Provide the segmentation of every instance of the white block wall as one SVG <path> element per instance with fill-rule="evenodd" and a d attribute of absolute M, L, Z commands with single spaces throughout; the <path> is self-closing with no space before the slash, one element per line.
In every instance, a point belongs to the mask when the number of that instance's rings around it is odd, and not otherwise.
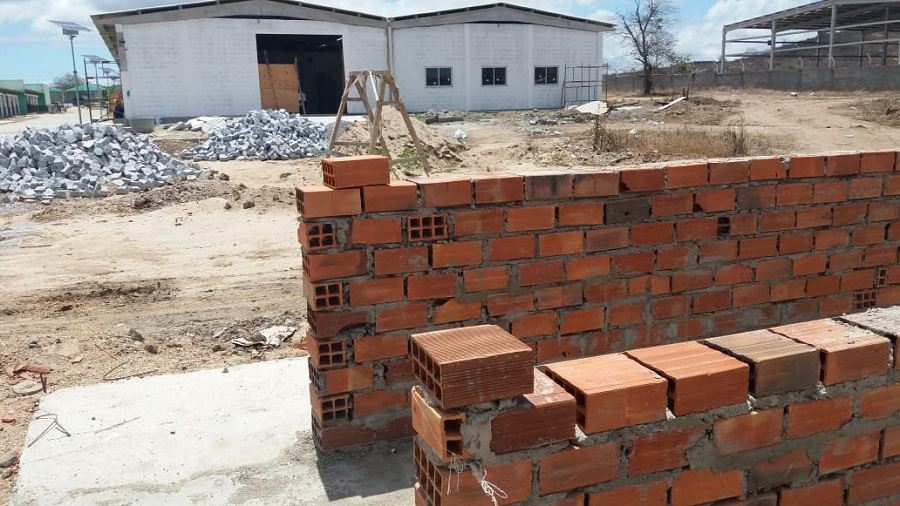
<path fill-rule="evenodd" d="M 394 72 L 407 108 L 412 111 L 424 111 L 430 109 L 491 110 L 542 108 L 558 108 L 560 104 L 565 65 L 602 64 L 602 33 L 591 32 L 533 25 L 505 24 L 490 24 L 486 23 L 398 29 L 393 30 L 394 50 Z M 452 67 L 452 87 L 429 87 L 425 85 L 425 67 Z M 507 86 L 483 86 L 481 82 L 481 67 L 505 67 L 507 71 Z M 557 85 L 534 85 L 534 66 L 559 66 L 559 76 Z"/>
<path fill-rule="evenodd" d="M 387 40 L 385 30 L 315 21 L 225 19 L 211 18 L 120 26 L 127 52 L 127 71 L 121 72 L 127 117 L 136 118 L 185 117 L 207 115 L 242 115 L 261 106 L 258 71 L 256 34 L 286 34 L 341 35 L 343 39 L 345 72 L 375 68 L 387 68 Z"/>

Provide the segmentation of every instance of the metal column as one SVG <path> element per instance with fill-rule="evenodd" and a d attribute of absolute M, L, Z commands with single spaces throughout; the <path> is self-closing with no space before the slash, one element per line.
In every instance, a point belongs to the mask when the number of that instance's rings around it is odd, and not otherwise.
<path fill-rule="evenodd" d="M 835 30 L 837 22 L 837 7 L 836 0 L 832 0 L 832 8 L 830 28 L 829 37 L 829 68 L 835 68 L 834 49 L 834 40 Z"/>
<path fill-rule="evenodd" d="M 773 19 L 771 23 L 770 53 L 769 70 L 772 71 L 775 69 L 775 50 L 777 33 L 776 30 L 777 29 L 776 20 Z"/>

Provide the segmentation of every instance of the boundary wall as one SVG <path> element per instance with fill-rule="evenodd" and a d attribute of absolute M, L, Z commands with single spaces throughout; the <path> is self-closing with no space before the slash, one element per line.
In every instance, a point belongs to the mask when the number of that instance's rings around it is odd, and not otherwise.
<path fill-rule="evenodd" d="M 900 176 L 894 151 L 722 160 L 644 168 L 544 174 L 426 179 L 385 183 L 385 176 L 373 177 L 373 160 L 325 159 L 327 187 L 297 188 L 299 227 L 308 309 L 313 434 L 320 448 L 330 450 L 412 435 L 409 392 L 414 380 L 409 344 L 410 334 L 491 323 L 517 337 L 533 350 L 535 362 L 543 364 L 563 359 L 613 353 L 764 328 L 900 304 Z"/>

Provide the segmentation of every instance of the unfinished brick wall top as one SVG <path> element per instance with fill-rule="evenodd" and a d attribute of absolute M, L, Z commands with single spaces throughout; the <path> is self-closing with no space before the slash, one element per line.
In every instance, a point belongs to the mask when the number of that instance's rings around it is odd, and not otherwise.
<path fill-rule="evenodd" d="M 615 352 L 758 329 L 900 302 L 900 177 L 894 151 L 834 155 L 727 160 L 612 171 L 428 179 L 339 189 L 297 189 L 304 268 L 308 278 L 311 343 L 344 362 L 311 360 L 321 397 L 350 394 L 349 418 L 321 425 L 319 437 L 355 441 L 402 436 L 411 432 L 407 400 L 413 369 L 408 343 L 411 334 L 462 326 L 495 324 L 533 348 L 537 363 Z"/>
<path fill-rule="evenodd" d="M 894 313 L 894 328 L 884 337 L 844 321 L 825 320 L 701 341 L 657 346 L 631 352 L 559 362 L 544 367 L 550 378 L 575 397 L 579 416 L 553 400 L 529 410 L 518 407 L 527 395 L 445 411 L 412 391 L 417 403 L 425 405 L 431 414 L 414 409 L 417 504 L 428 506 L 456 504 L 490 505 L 493 493 L 499 504 L 606 505 L 612 504 L 695 505 L 711 503 L 719 505 L 900 504 L 900 375 L 892 366 L 892 359 L 877 350 L 896 345 L 900 327 L 900 306 Z M 824 385 L 792 371 L 795 359 L 804 362 L 811 355 L 815 360 L 815 377 L 844 377 L 845 381 Z M 704 406 L 687 413 L 678 413 L 679 398 L 704 398 Z M 454 337 L 467 329 L 450 329 L 445 334 L 448 349 L 458 345 Z M 654 377 L 663 381 L 662 395 L 647 395 Z M 713 385 L 722 372 L 728 363 L 728 389 Z M 757 396 L 749 378 L 772 389 L 767 395 Z M 461 487 L 447 486 L 446 479 L 459 471 Z M 556 436 L 535 440 L 532 435 L 538 431 Z M 445 420 L 444 425 L 426 423 L 428 417 Z M 664 415 L 638 416 L 630 420 L 619 413 Z M 577 424 L 585 436 L 574 437 L 572 427 Z M 788 342 L 800 345 L 801 360 Z M 855 377 L 860 370 L 869 371 L 863 378 Z M 706 383 L 692 380 L 704 376 Z"/>

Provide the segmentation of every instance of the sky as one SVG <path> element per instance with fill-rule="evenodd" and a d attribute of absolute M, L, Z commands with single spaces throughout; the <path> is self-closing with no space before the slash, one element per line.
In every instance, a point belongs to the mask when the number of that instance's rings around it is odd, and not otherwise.
<path fill-rule="evenodd" d="M 72 70 L 72 61 L 68 38 L 62 35 L 61 29 L 49 23 L 49 19 L 77 22 L 95 31 L 77 36 L 74 43 L 79 74 L 83 74 L 82 55 L 95 55 L 111 59 L 109 52 L 96 31 L 89 16 L 93 14 L 178 3 L 174 0 L 0 0 L 0 79 L 22 79 L 30 83 L 45 83 Z M 679 41 L 678 52 L 694 60 L 715 60 L 719 56 L 722 27 L 727 24 L 808 3 L 812 0 L 672 0 L 676 8 L 676 15 L 670 29 Z M 315 0 L 311 3 L 359 11 L 382 16 L 393 16 L 489 3 L 494 0 L 323 0 Z M 632 6 L 634 0 L 510 0 L 513 4 L 616 23 L 615 13 Z M 609 33 L 606 37 L 604 57 L 613 70 L 627 70 L 637 66 L 618 36 Z M 93 68 L 89 66 L 89 74 L 93 74 Z"/>

